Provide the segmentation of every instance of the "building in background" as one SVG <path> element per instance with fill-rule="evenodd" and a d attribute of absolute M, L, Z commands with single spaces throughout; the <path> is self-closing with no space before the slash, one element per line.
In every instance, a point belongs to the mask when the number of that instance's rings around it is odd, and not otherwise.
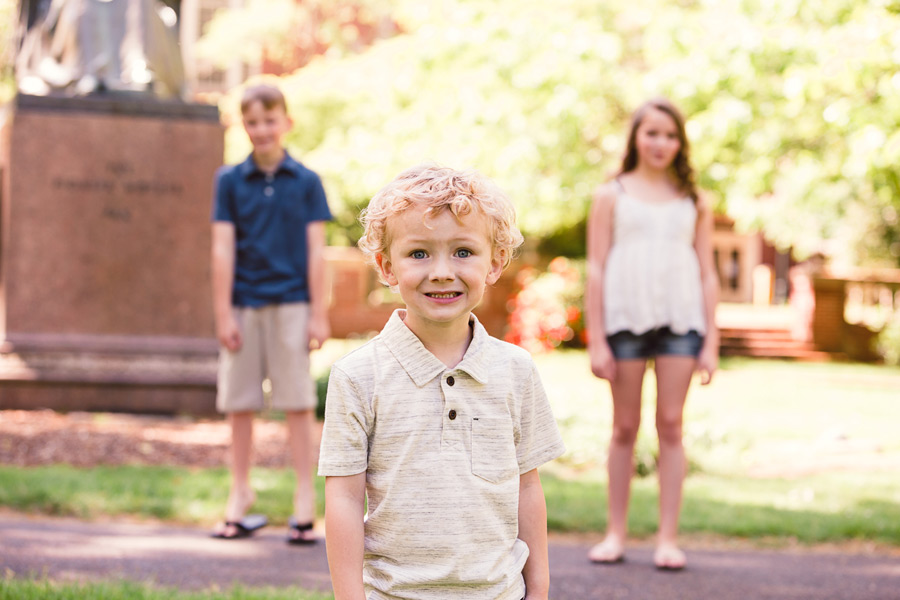
<path fill-rule="evenodd" d="M 217 67 L 212 61 L 198 57 L 197 44 L 206 27 L 212 20 L 218 10 L 228 8 L 241 8 L 244 4 L 244 0 L 180 0 L 180 39 L 185 67 L 185 75 L 192 97 L 201 98 L 224 93 L 240 84 L 248 78 L 261 73 L 262 58 L 252 63 L 235 61 L 232 65 L 224 69 Z"/>

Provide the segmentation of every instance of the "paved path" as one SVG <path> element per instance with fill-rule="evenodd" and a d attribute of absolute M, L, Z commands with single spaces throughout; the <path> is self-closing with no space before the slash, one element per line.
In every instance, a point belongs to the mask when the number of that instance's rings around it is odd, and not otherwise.
<path fill-rule="evenodd" d="M 0 573 L 14 572 L 17 577 L 44 576 L 63 581 L 124 578 L 189 589 L 223 588 L 238 582 L 247 586 L 296 586 L 324 590 L 330 589 L 323 542 L 311 547 L 288 547 L 284 542 L 284 529 L 269 526 L 251 540 L 225 541 L 210 539 L 205 530 L 159 524 L 112 522 L 101 523 L 0 513 Z M 900 557 L 858 554 L 774 552 L 689 549 L 690 568 L 682 573 L 661 573 L 652 568 L 652 550 L 648 545 L 629 550 L 627 563 L 615 566 L 593 566 L 586 561 L 587 545 L 566 540 L 552 540 L 551 549 L 552 600 L 626 599 L 707 600 L 803 600 L 900 600 Z"/>

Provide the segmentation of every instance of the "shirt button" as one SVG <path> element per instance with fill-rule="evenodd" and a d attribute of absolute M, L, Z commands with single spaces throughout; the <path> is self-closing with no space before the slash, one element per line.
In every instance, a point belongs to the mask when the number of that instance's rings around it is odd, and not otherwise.
<path fill-rule="evenodd" d="M 455 420 L 457 413 L 455 410 L 451 409 L 448 414 L 449 419 L 451 420 Z"/>
<path fill-rule="evenodd" d="M 455 380 L 453 376 L 448 376 L 446 380 L 446 381 L 449 386 L 453 386 L 455 384 Z"/>
<path fill-rule="evenodd" d="M 273 195 L 274 191 L 273 187 L 271 186 L 267 186 L 264 190 L 264 194 L 268 197 Z"/>

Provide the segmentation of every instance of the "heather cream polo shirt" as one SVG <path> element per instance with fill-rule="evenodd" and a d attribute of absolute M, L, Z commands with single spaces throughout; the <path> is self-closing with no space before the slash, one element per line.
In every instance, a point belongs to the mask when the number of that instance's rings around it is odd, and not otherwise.
<path fill-rule="evenodd" d="M 318 472 L 320 476 L 345 476 L 366 472 L 368 511 L 365 527 L 364 581 L 368 599 L 415 599 L 520 600 L 526 594 L 522 572 L 529 550 L 517 537 L 519 476 L 563 454 L 564 447 L 533 361 L 525 350 L 491 337 L 473 315 L 473 338 L 461 363 L 450 369 L 426 349 L 402 321 L 405 311 L 397 310 L 379 335 L 335 363 L 330 375 Z"/>

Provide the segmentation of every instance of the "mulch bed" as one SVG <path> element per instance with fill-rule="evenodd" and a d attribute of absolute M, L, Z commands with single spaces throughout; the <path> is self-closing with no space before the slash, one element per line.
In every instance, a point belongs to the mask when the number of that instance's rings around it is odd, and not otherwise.
<path fill-rule="evenodd" d="M 21 410 L 0 410 L 0 465 L 33 466 L 65 463 L 80 467 L 135 464 L 201 467 L 206 468 L 221 467 L 227 465 L 230 430 L 226 420 L 195 420 L 187 418 L 80 412 L 63 414 L 48 410 L 25 411 Z M 283 422 L 257 419 L 254 431 L 254 465 L 280 468 L 290 466 L 287 450 L 287 428 Z"/>

